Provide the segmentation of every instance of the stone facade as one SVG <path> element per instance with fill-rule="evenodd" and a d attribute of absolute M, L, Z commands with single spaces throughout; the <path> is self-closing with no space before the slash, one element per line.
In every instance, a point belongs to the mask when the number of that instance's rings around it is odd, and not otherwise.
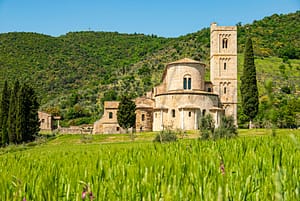
<path fill-rule="evenodd" d="M 220 101 L 218 95 L 213 93 L 212 84 L 209 82 L 205 82 L 205 64 L 200 62 L 186 58 L 184 59 L 167 64 L 162 79 L 162 84 L 154 88 L 154 92 L 153 97 L 155 101 L 153 124 L 153 131 L 159 131 L 168 128 L 172 129 L 193 130 L 198 129 L 198 121 L 199 117 L 209 113 L 214 117 L 217 127 L 219 124 L 219 120 L 223 110 L 222 110 Z"/>
<path fill-rule="evenodd" d="M 104 104 L 104 112 L 102 118 L 94 123 L 93 129 L 93 133 L 96 134 L 100 133 L 104 134 L 115 133 L 125 133 L 125 129 L 124 131 L 118 124 L 117 119 L 117 111 L 119 104 L 119 102 L 117 101 L 105 101 Z"/>
<path fill-rule="evenodd" d="M 214 22 L 211 26 L 211 42 L 210 71 L 211 81 L 205 81 L 205 64 L 191 59 L 186 58 L 167 64 L 162 76 L 161 84 L 155 88 L 144 97 L 140 97 L 134 100 L 136 104 L 136 131 L 159 131 L 167 128 L 170 129 L 193 130 L 198 129 L 198 121 L 200 117 L 206 114 L 211 114 L 215 122 L 215 126 L 218 127 L 220 123 L 220 119 L 222 115 L 233 115 L 236 123 L 237 115 L 237 29 L 233 26 L 217 26 Z M 118 102 L 110 101 L 104 103 L 104 113 L 102 118 L 94 124 L 94 128 L 93 133 L 120 133 L 124 132 L 117 123 L 117 115 Z"/>
<path fill-rule="evenodd" d="M 152 130 L 153 118 L 153 114 L 154 100 L 150 97 L 152 96 L 144 96 L 146 97 L 141 97 L 134 100 L 136 105 L 136 128 L 137 132 L 146 131 L 150 131 Z"/>
<path fill-rule="evenodd" d="M 121 133 L 125 133 L 126 131 L 119 126 L 117 120 L 117 112 L 119 104 L 119 102 L 117 101 L 105 101 L 104 104 L 104 113 L 101 119 L 97 121 L 94 123 L 93 132 L 94 134 L 98 134 Z M 136 105 L 136 130 L 137 132 L 146 131 L 151 131 L 152 129 L 153 117 L 153 112 L 154 100 L 148 97 L 139 97 L 134 100 L 134 101 Z"/>
<path fill-rule="evenodd" d="M 39 111 L 38 113 L 38 117 L 40 122 L 40 129 L 44 131 L 51 131 L 53 128 L 53 122 L 52 115 L 44 112 Z"/>
<path fill-rule="evenodd" d="M 226 116 L 233 115 L 236 126 L 237 124 L 237 26 L 219 26 L 218 27 L 216 23 L 212 23 L 210 31 L 211 31 L 210 52 L 210 78 L 213 85 L 213 89 L 215 93 L 219 95 L 225 111 Z"/>

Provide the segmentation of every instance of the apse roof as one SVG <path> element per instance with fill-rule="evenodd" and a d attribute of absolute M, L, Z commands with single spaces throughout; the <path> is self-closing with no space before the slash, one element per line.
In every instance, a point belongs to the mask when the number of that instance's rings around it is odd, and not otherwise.
<path fill-rule="evenodd" d="M 192 59 L 186 58 L 184 58 L 179 60 L 166 64 L 169 65 L 183 63 L 188 63 L 193 64 L 191 63 L 198 64 L 204 64 L 200 62 Z"/>

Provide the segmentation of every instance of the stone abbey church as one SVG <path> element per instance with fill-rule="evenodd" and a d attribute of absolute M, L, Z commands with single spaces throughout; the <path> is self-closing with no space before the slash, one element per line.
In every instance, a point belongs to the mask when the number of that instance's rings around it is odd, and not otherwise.
<path fill-rule="evenodd" d="M 236 124 L 237 121 L 237 28 L 234 26 L 219 26 L 215 23 L 212 23 L 210 29 L 210 81 L 205 81 L 205 71 L 206 65 L 198 61 L 186 58 L 167 64 L 162 75 L 162 81 L 160 85 L 155 87 L 143 97 L 139 97 L 134 100 L 136 107 L 136 131 L 159 131 L 167 128 L 172 129 L 193 130 L 198 129 L 198 118 L 206 114 L 211 114 L 218 128 L 222 115 L 233 115 Z M 117 111 L 119 102 L 115 101 L 108 101 L 104 103 L 104 113 L 101 119 L 94 123 L 93 133 L 119 133 L 124 132 L 117 123 Z"/>

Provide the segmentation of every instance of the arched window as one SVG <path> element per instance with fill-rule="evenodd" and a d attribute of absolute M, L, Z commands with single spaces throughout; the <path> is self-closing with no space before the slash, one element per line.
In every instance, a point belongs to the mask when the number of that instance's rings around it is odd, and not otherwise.
<path fill-rule="evenodd" d="M 226 94 L 227 90 L 226 86 L 225 88 L 224 86 L 224 94 Z"/>
<path fill-rule="evenodd" d="M 145 114 L 142 114 L 141 119 L 143 122 L 145 119 Z"/>
<path fill-rule="evenodd" d="M 228 44 L 228 39 L 226 38 L 225 37 L 222 41 L 222 48 L 227 48 Z"/>
<path fill-rule="evenodd" d="M 227 63 L 225 62 L 224 62 L 224 69 L 225 71 L 227 67 Z"/>
<path fill-rule="evenodd" d="M 203 116 L 205 116 L 206 112 L 205 108 L 204 110 L 203 108 L 202 115 Z"/>
<path fill-rule="evenodd" d="M 188 89 L 191 89 L 191 78 L 188 78 Z"/>
<path fill-rule="evenodd" d="M 111 112 L 109 112 L 109 119 L 112 119 L 113 117 L 113 113 Z"/>
<path fill-rule="evenodd" d="M 185 75 L 187 76 L 184 76 L 183 81 L 183 88 L 184 90 L 191 89 L 192 82 L 191 84 L 192 81 L 190 76 L 189 75 Z"/>

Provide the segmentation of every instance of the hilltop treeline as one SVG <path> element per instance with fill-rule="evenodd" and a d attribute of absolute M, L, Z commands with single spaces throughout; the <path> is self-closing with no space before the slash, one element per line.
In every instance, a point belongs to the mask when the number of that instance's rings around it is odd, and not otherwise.
<path fill-rule="evenodd" d="M 0 90 L 3 90 L 4 80 L 13 81 L 16 77 L 22 82 L 30 83 L 35 89 L 41 105 L 41 110 L 62 116 L 67 124 L 73 124 L 90 123 L 101 116 L 103 110 L 102 105 L 105 100 L 117 100 L 125 90 L 133 97 L 142 95 L 160 82 L 161 75 L 166 63 L 185 57 L 203 61 L 209 65 L 210 28 L 205 28 L 200 31 L 176 38 L 165 38 L 154 35 L 132 34 L 122 34 L 115 32 L 95 32 L 91 31 L 81 32 L 73 32 L 57 37 L 34 33 L 8 33 L 0 34 Z M 238 24 L 238 51 L 242 54 L 246 35 L 253 36 L 255 54 L 260 57 L 279 57 L 287 59 L 299 59 L 300 17 L 300 11 L 286 15 L 273 15 L 246 25 Z"/>

